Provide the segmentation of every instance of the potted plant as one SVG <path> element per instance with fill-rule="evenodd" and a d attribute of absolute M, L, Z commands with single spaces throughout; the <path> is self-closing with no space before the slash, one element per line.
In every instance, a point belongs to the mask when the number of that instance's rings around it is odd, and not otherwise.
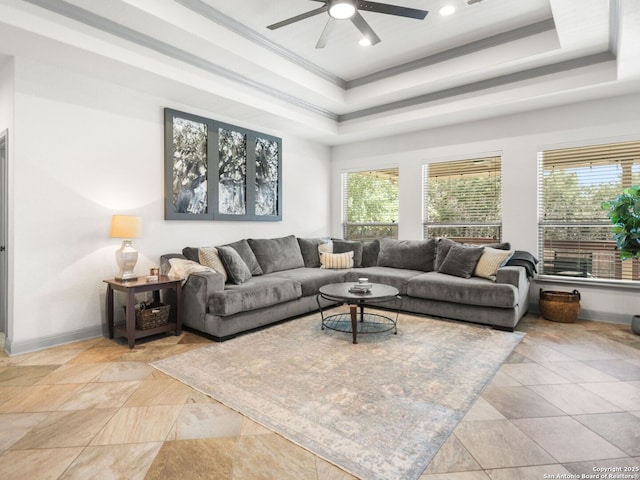
<path fill-rule="evenodd" d="M 612 229 L 613 237 L 620 252 L 620 258 L 623 260 L 640 258 L 640 186 L 632 186 L 624 190 L 623 193 L 612 200 L 602 203 L 602 208 L 608 211 L 608 215 L 613 225 Z M 640 335 L 640 316 L 635 315 L 632 320 L 632 329 L 635 333 Z"/>

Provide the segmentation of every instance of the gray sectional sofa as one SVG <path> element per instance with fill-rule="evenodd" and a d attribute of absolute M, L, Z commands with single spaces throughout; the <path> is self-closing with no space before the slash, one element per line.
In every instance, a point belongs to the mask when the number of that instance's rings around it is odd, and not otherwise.
<path fill-rule="evenodd" d="M 179 274 L 187 278 L 183 285 L 183 324 L 222 341 L 241 333 L 318 309 L 317 296 L 319 288 L 325 284 L 341 282 L 356 282 L 359 277 L 366 277 L 372 282 L 395 286 L 401 294 L 403 311 L 488 325 L 500 329 L 512 330 L 527 311 L 530 269 L 520 265 L 510 266 L 508 243 L 483 247 L 463 245 L 444 238 L 414 241 L 385 239 L 368 242 L 299 238 L 291 236 L 271 239 L 248 239 L 217 247 L 185 247 L 181 253 L 166 254 L 161 257 L 161 273 Z M 346 260 L 349 268 L 327 268 L 333 262 Z"/>

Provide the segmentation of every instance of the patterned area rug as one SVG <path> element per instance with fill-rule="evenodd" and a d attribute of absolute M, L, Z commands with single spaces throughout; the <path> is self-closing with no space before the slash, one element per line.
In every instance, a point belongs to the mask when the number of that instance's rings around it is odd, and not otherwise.
<path fill-rule="evenodd" d="M 417 479 L 507 357 L 521 340 L 524 334 L 503 332 L 466 324 L 406 315 L 400 315 L 397 336 L 393 332 L 358 336 L 358 344 L 352 344 L 350 334 L 321 330 L 319 313 L 156 362 L 153 366 L 221 402 L 358 477 L 369 480 Z"/>

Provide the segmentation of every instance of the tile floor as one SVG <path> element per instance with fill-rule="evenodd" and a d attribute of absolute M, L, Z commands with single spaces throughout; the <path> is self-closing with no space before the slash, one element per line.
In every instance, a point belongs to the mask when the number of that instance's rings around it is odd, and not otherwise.
<path fill-rule="evenodd" d="M 345 480 L 353 477 L 228 408 L 150 367 L 148 362 L 197 348 L 210 341 L 188 332 L 139 342 L 131 352 L 121 341 L 94 339 L 9 358 L 0 353 L 0 479 L 50 479 L 189 479 L 246 479 Z M 640 478 L 640 336 L 633 335 L 628 326 L 582 321 L 572 324 L 552 323 L 528 314 L 517 328 L 528 333 L 427 468 L 421 480 L 532 480 L 556 478 L 588 478 L 604 468 L 613 469 L 611 478 Z"/>

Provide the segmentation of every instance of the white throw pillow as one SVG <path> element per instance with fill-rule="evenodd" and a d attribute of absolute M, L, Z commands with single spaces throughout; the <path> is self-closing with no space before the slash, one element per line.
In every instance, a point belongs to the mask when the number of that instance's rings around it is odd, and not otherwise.
<path fill-rule="evenodd" d="M 216 247 L 200 247 L 198 250 L 198 255 L 200 264 L 209 267 L 213 269 L 217 272 L 223 275 L 226 284 L 228 277 L 226 270 L 222 261 L 219 256 L 218 251 Z"/>
<path fill-rule="evenodd" d="M 511 257 L 515 252 L 512 250 L 502 250 L 489 247 L 485 247 L 483 252 L 475 268 L 474 273 L 475 276 L 489 279 L 495 281 L 498 268 L 504 265 Z"/>
<path fill-rule="evenodd" d="M 348 251 L 350 252 L 338 253 L 339 254 L 320 252 L 321 269 L 340 269 L 353 268 L 354 263 L 353 258 L 354 251 Z"/>
<path fill-rule="evenodd" d="M 174 277 L 179 277 L 184 279 L 182 283 L 184 285 L 190 274 L 198 272 L 215 272 L 214 269 L 190 260 L 177 258 L 168 259 L 171 266 L 171 268 L 168 275 Z"/>

